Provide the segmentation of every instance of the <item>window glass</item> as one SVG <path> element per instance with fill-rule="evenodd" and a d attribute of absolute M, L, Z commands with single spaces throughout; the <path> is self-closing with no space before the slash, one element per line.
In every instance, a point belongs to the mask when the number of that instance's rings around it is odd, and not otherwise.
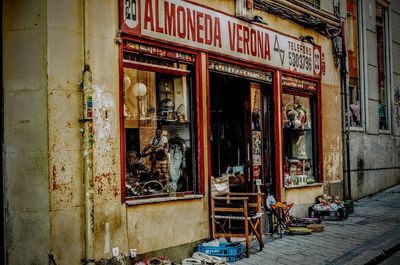
<path fill-rule="evenodd" d="M 291 94 L 283 94 L 283 110 L 282 117 L 283 115 L 284 145 L 284 182 L 286 187 L 297 186 L 303 186 L 315 183 L 317 180 L 315 173 L 315 157 L 316 149 L 313 145 L 314 131 L 315 130 L 313 122 L 313 111 L 312 97 L 308 97 Z"/>
<path fill-rule="evenodd" d="M 250 86 L 251 90 L 250 91 L 250 101 L 251 99 L 250 105 L 251 109 L 252 135 L 252 153 L 253 175 L 253 179 L 261 179 L 262 174 L 261 169 L 262 171 L 262 160 L 263 162 L 262 154 L 263 146 L 262 142 L 262 138 L 263 126 L 261 116 L 262 112 L 261 89 L 261 85 L 257 83 L 251 83 Z"/>
<path fill-rule="evenodd" d="M 351 77 L 350 81 L 349 90 L 349 106 L 350 110 L 349 114 L 350 118 L 350 126 L 355 127 L 361 127 L 361 114 L 360 97 L 361 99 L 360 92 L 360 88 L 358 84 L 358 80 L 356 79 L 352 79 Z"/>
<path fill-rule="evenodd" d="M 349 121 L 351 127 L 362 127 L 362 122 L 361 93 L 359 81 L 359 56 L 358 33 L 358 12 L 357 1 L 351 0 L 347 2 L 347 32 L 348 52 L 349 74 L 350 79 L 349 82 Z"/>
<path fill-rule="evenodd" d="M 385 17 L 386 9 L 382 5 L 376 4 L 376 17 L 377 51 L 378 78 L 379 105 L 379 129 L 386 130 L 388 129 L 388 122 L 387 118 L 388 108 L 387 100 L 388 100 L 386 84 L 385 77 L 386 64 L 385 55 L 386 44 L 385 39 Z"/>
<path fill-rule="evenodd" d="M 123 91 L 124 103 L 124 113 L 126 164 L 126 196 L 131 197 L 160 195 L 175 192 L 183 192 L 194 191 L 192 167 L 192 156 L 193 148 L 192 143 L 191 124 L 192 118 L 190 104 L 191 93 L 190 84 L 190 72 L 186 64 L 174 63 L 176 69 L 185 70 L 187 74 L 183 75 L 166 74 L 153 71 L 148 71 L 124 67 L 124 87 Z"/>

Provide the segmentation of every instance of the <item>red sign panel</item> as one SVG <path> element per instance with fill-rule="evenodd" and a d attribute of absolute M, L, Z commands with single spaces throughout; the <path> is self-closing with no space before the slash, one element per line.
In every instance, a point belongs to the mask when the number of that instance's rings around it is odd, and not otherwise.
<path fill-rule="evenodd" d="M 127 33 L 145 37 L 212 53 L 222 54 L 231 57 L 282 69 L 301 74 L 320 77 L 321 71 L 321 50 L 319 46 L 306 43 L 268 29 L 257 24 L 247 22 L 218 11 L 186 1 L 180 0 L 122 0 L 123 20 L 122 30 Z"/>

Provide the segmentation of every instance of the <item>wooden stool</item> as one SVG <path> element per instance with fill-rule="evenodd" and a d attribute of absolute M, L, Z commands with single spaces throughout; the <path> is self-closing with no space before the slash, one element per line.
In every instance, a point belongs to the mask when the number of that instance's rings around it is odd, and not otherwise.
<path fill-rule="evenodd" d="M 289 211 L 292 207 L 294 204 L 292 203 L 288 205 L 285 203 L 279 202 L 275 203 L 277 204 L 271 205 L 271 210 L 273 215 L 276 219 L 277 220 L 276 224 L 273 229 L 271 235 L 271 237 L 274 233 L 279 232 L 281 239 L 282 237 L 282 231 L 286 231 L 290 233 L 290 229 L 288 226 L 288 222 L 290 219 L 289 215 Z"/>

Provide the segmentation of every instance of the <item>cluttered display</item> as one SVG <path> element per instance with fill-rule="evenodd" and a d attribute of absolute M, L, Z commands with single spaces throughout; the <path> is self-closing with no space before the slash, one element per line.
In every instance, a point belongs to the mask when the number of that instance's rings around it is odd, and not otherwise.
<path fill-rule="evenodd" d="M 128 68 L 124 68 L 124 99 L 126 167 L 126 197 L 145 196 L 168 194 L 179 192 L 185 192 L 193 190 L 191 177 L 189 171 L 191 167 L 191 127 L 189 79 L 186 75 L 178 76 Z M 184 64 L 177 64 L 178 70 L 190 72 Z"/>
<path fill-rule="evenodd" d="M 316 183 L 316 180 L 314 174 L 314 159 L 313 140 L 312 113 L 310 98 L 288 94 L 283 94 L 283 104 L 284 102 L 283 112 L 284 150 L 285 154 L 284 169 L 284 181 L 285 187 L 289 187 L 304 186 Z"/>

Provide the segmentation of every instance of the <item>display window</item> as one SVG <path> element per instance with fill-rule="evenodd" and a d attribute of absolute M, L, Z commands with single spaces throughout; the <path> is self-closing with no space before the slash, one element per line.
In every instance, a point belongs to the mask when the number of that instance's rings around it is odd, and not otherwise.
<path fill-rule="evenodd" d="M 195 148 L 195 137 L 193 131 L 194 113 L 192 109 L 194 96 L 194 90 L 192 86 L 194 69 L 193 63 L 194 57 L 184 54 L 127 42 L 126 47 L 131 49 L 124 50 L 123 87 L 122 95 L 123 99 L 124 149 L 125 153 L 125 192 L 126 198 L 135 198 L 168 195 L 172 193 L 191 193 L 196 191 L 194 152 Z"/>
<path fill-rule="evenodd" d="M 316 96 L 315 94 L 316 84 L 306 81 L 285 77 L 282 82 L 284 88 L 282 98 L 282 105 L 284 154 L 284 183 L 285 187 L 295 187 L 311 185 L 319 182 L 317 171 L 317 156 L 316 117 Z"/>

